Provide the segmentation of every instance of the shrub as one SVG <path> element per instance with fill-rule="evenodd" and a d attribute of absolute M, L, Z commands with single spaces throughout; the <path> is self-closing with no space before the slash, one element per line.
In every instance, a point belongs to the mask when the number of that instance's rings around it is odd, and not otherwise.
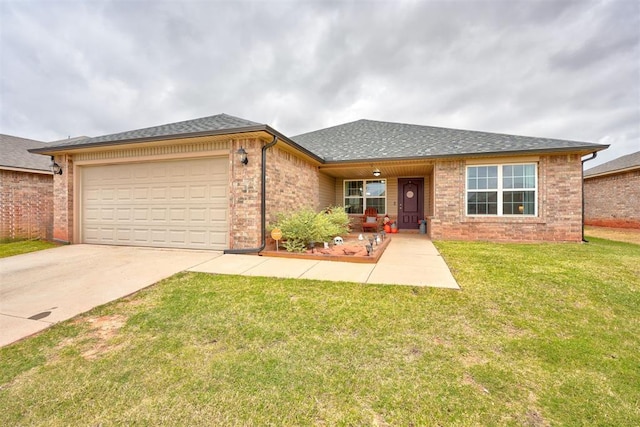
<path fill-rule="evenodd" d="M 307 208 L 286 214 L 279 214 L 277 221 L 270 229 L 279 228 L 282 232 L 284 241 L 283 245 L 289 252 L 302 252 L 311 243 L 328 241 L 336 236 L 348 234 L 350 220 L 343 207 L 330 207 L 319 213 Z"/>

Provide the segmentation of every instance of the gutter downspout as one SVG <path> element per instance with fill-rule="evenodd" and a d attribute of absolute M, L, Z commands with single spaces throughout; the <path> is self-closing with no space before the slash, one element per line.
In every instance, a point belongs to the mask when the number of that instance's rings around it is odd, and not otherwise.
<path fill-rule="evenodd" d="M 274 146 L 278 141 L 278 136 L 274 135 L 273 140 L 262 147 L 261 183 L 261 246 L 256 248 L 236 249 L 225 249 L 222 254 L 244 254 L 261 252 L 266 247 L 266 156 L 266 150 L 269 148 Z"/>
<path fill-rule="evenodd" d="M 588 242 L 585 238 L 584 232 L 585 222 L 585 198 L 584 191 L 585 187 L 584 182 L 584 163 L 591 160 L 595 159 L 597 155 L 597 152 L 593 152 L 591 156 L 591 157 L 582 160 L 582 242 L 584 243 L 588 243 Z"/>

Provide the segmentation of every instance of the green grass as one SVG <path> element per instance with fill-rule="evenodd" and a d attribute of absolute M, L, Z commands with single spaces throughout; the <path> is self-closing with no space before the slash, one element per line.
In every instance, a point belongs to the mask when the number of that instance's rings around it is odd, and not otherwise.
<path fill-rule="evenodd" d="M 37 240 L 27 240 L 23 241 L 19 241 L 4 243 L 0 243 L 0 258 L 8 257 L 21 254 L 52 248 L 58 246 L 57 244 L 45 241 Z"/>
<path fill-rule="evenodd" d="M 532 245 L 444 242 L 436 243 L 462 287 L 462 291 L 407 287 L 182 273 L 135 295 L 56 326 L 35 337 L 0 350 L 0 425 L 527 425 L 640 425 L 640 246 L 594 239 L 588 244 L 540 244 Z"/>

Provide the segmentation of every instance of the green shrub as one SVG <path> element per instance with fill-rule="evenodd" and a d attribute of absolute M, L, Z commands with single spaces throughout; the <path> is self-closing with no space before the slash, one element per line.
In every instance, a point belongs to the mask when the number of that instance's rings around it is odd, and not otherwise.
<path fill-rule="evenodd" d="M 270 229 L 279 228 L 282 232 L 284 242 L 283 245 L 289 252 L 303 252 L 310 243 L 329 241 L 336 236 L 348 234 L 350 220 L 343 207 L 330 207 L 319 213 L 307 208 L 297 211 L 285 214 L 279 214 L 277 221 Z"/>

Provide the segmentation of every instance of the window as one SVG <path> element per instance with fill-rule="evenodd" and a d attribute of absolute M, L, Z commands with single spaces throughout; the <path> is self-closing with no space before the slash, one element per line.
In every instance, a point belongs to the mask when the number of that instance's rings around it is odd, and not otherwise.
<path fill-rule="evenodd" d="M 386 214 L 386 180 L 344 180 L 344 206 L 347 213 L 354 214 L 363 214 L 366 209 L 370 207 L 376 208 L 379 214 Z"/>
<path fill-rule="evenodd" d="M 537 169 L 536 164 L 515 164 L 509 165 L 467 166 L 467 215 L 537 215 Z"/>

